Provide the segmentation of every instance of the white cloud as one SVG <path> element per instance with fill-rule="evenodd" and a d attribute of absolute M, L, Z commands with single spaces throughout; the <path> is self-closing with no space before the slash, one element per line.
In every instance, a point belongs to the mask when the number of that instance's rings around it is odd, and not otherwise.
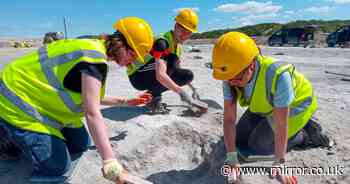
<path fill-rule="evenodd" d="M 173 12 L 178 13 L 180 10 L 188 8 L 193 10 L 194 11 L 199 12 L 200 9 L 197 7 L 181 7 L 183 8 L 179 8 L 173 9 Z"/>
<path fill-rule="evenodd" d="M 251 20 L 244 20 L 242 21 L 241 22 L 240 26 L 246 26 L 253 25 L 256 23 Z"/>
<path fill-rule="evenodd" d="M 278 16 L 278 14 L 274 13 L 269 13 L 271 14 L 266 14 L 254 15 L 250 15 L 246 17 L 246 18 L 258 20 L 262 20 L 274 18 Z"/>
<path fill-rule="evenodd" d="M 350 4 L 350 0 L 328 0 L 326 1 L 333 2 L 336 4 Z"/>
<path fill-rule="evenodd" d="M 256 21 L 261 20 L 266 20 L 275 18 L 279 16 L 278 14 L 274 13 L 269 13 L 271 14 L 267 14 L 251 15 L 245 16 L 240 18 L 239 21 L 240 22 L 242 26 L 252 25 L 256 23 Z"/>
<path fill-rule="evenodd" d="M 240 4 L 225 4 L 221 5 L 214 9 L 214 11 L 229 13 L 236 13 L 240 12 L 247 13 L 253 13 L 257 14 L 262 13 L 274 13 L 279 12 L 282 8 L 282 6 L 278 5 L 273 5 L 271 1 L 265 2 L 247 1 L 247 2 Z"/>
<path fill-rule="evenodd" d="M 333 8 L 328 6 L 324 6 L 322 7 L 310 7 L 300 11 L 302 12 L 306 12 L 320 14 L 326 14 L 330 12 Z"/>

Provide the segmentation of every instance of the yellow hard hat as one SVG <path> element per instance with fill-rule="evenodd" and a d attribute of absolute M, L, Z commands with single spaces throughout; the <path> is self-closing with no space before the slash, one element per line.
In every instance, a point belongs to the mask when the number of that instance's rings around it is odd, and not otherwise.
<path fill-rule="evenodd" d="M 114 28 L 123 34 L 123 35 L 126 39 L 128 44 L 136 53 L 138 58 L 136 58 L 140 61 L 144 62 L 144 57 L 148 54 L 152 47 L 153 43 L 153 33 L 151 28 L 148 23 L 144 20 L 140 18 L 136 17 L 126 17 L 119 20 L 114 24 Z"/>
<path fill-rule="evenodd" d="M 194 32 L 198 32 L 198 18 L 197 14 L 191 9 L 187 8 L 186 9 L 182 9 L 178 14 L 175 19 L 177 23 L 178 23 L 185 28 L 194 33 Z"/>
<path fill-rule="evenodd" d="M 259 50 L 253 39 L 246 35 L 242 33 L 238 32 L 229 32 L 219 37 L 214 46 L 212 53 L 212 57 L 213 77 L 218 80 L 229 80 L 233 78 L 247 67 L 250 65 L 259 54 Z"/>

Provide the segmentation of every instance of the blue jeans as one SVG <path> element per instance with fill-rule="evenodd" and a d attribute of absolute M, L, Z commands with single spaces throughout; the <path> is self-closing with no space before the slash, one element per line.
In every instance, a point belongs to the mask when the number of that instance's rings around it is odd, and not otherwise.
<path fill-rule="evenodd" d="M 258 114 L 253 113 L 248 110 L 247 109 L 240 119 L 236 127 L 236 145 L 239 150 L 243 150 L 249 154 L 269 155 L 274 153 L 274 133 L 269 123 L 267 118 L 262 116 Z M 298 145 L 302 144 L 304 140 L 303 135 L 301 131 L 296 134 L 288 139 L 288 150 Z"/>
<path fill-rule="evenodd" d="M 0 118 L 0 124 L 6 131 L 8 135 L 20 148 L 23 152 L 24 156 L 31 161 L 33 167 L 33 171 L 36 175 L 49 176 L 60 176 L 69 170 L 71 163 L 71 154 L 78 154 L 83 152 L 87 150 L 90 143 L 90 139 L 88 133 L 84 127 L 80 128 L 65 128 L 61 130 L 61 132 L 65 138 L 65 140 L 59 138 L 55 136 L 39 133 L 29 131 L 18 128 L 13 126 Z"/>

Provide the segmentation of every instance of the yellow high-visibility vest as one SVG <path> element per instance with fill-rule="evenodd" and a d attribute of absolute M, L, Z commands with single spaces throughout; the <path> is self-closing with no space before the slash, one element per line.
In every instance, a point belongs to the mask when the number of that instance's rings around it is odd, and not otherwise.
<path fill-rule="evenodd" d="M 30 53 L 13 61 L 4 67 L 0 74 L 0 117 L 16 127 L 31 131 L 48 134 L 63 138 L 60 130 L 64 127 L 78 128 L 83 126 L 82 120 L 83 114 L 81 105 L 82 103 L 82 98 L 81 94 L 70 90 L 63 86 L 63 81 L 68 72 L 77 64 L 81 62 L 96 63 L 106 64 L 106 50 L 104 41 L 100 40 L 78 39 L 72 39 L 70 40 L 60 40 L 40 48 L 35 52 Z M 101 98 L 104 94 L 104 85 L 102 85 L 101 94 Z"/>
<path fill-rule="evenodd" d="M 276 91 L 276 84 L 279 77 L 283 72 L 289 72 L 292 78 L 292 83 L 295 97 L 293 101 L 290 105 L 290 111 L 288 121 L 288 136 L 289 138 L 296 134 L 299 130 L 303 128 L 317 109 L 317 100 L 313 93 L 312 86 L 311 84 L 302 74 L 295 70 L 294 66 L 290 64 L 284 65 L 274 61 L 272 57 L 259 56 L 257 60 L 259 62 L 260 66 L 254 88 L 251 96 L 248 101 L 244 96 L 243 93 L 239 88 L 235 87 L 232 89 L 236 92 L 238 100 L 241 106 L 248 106 L 249 110 L 254 113 L 260 114 L 267 117 L 271 117 L 273 109 L 273 97 Z"/>

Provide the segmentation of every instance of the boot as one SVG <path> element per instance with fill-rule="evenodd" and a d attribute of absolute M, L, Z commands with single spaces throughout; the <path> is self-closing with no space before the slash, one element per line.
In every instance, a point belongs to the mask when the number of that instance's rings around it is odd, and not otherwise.
<path fill-rule="evenodd" d="M 329 138 L 324 132 L 319 124 L 313 120 L 310 120 L 307 124 L 303 129 L 304 141 L 303 146 L 306 147 L 313 147 L 311 148 L 320 147 L 327 147 L 327 148 L 331 146 L 331 142 Z"/>
<path fill-rule="evenodd" d="M 150 108 L 152 114 L 165 114 L 169 113 L 169 109 L 166 108 L 166 104 L 165 103 L 161 103 L 161 96 L 156 96 L 154 97 L 153 97 L 151 102 L 147 104 L 148 108 Z"/>

